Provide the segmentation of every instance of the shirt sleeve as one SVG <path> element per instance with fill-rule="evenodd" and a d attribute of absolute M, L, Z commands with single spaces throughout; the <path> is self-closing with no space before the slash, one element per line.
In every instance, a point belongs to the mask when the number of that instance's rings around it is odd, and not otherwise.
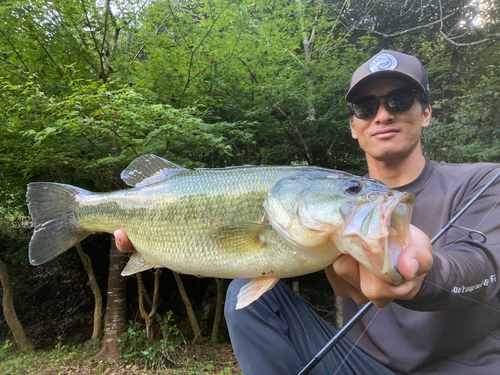
<path fill-rule="evenodd" d="M 412 301 L 396 301 L 399 305 L 416 311 L 443 311 L 469 307 L 479 304 L 485 304 L 495 309 L 499 306 L 500 288 L 499 272 L 500 268 L 500 176 L 496 181 L 478 198 L 455 224 L 458 228 L 453 226 L 433 248 L 434 265 L 425 278 L 420 291 Z M 458 202 L 454 207 L 451 217 L 456 214 L 487 184 L 500 172 L 500 168 L 496 167 L 484 174 L 475 184 L 471 183 L 468 191 L 459 198 L 457 193 L 453 198 Z M 473 234 L 474 241 L 469 235 L 471 229 L 479 231 L 487 238 L 483 244 L 478 241 L 482 239 L 481 235 Z"/>

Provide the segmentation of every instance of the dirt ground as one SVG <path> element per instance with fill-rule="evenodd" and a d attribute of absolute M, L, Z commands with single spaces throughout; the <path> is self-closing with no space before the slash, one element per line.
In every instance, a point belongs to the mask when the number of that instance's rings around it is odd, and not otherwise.
<path fill-rule="evenodd" d="M 89 359 L 81 360 L 76 363 L 70 362 L 61 365 L 56 368 L 45 369 L 40 371 L 30 372 L 20 372 L 20 374 L 55 375 L 126 375 L 145 375 L 153 374 L 176 375 L 204 375 L 208 374 L 227 375 L 241 375 L 242 373 L 230 345 L 219 345 L 215 346 L 207 345 L 200 345 L 195 348 L 191 348 L 183 353 L 178 353 L 168 361 L 159 362 L 148 368 L 139 364 L 103 362 L 104 361 L 96 362 Z"/>

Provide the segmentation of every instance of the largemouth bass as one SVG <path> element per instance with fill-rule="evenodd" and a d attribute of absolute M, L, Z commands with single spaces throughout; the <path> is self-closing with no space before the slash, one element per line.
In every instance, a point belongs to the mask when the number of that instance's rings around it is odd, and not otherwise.
<path fill-rule="evenodd" d="M 29 183 L 27 191 L 28 208 L 33 221 L 37 224 L 29 245 L 29 259 L 32 266 L 48 262 L 91 234 L 98 232 L 112 233 L 119 228 L 124 229 L 136 249 L 121 275 L 129 275 L 156 267 L 165 267 L 181 273 L 210 277 L 254 279 L 240 291 L 237 308 L 244 307 L 272 288 L 279 279 L 312 273 L 327 267 L 342 253 L 348 253 L 384 279 L 396 285 L 403 280 L 396 267 L 397 257 L 410 239 L 409 227 L 414 198 L 411 194 L 393 191 L 378 181 L 324 168 L 285 166 L 281 167 L 251 166 L 189 170 L 154 155 L 144 155 L 134 160 L 122 173 L 122 178 L 132 189 L 106 193 L 95 193 L 69 185 L 45 182 Z"/>

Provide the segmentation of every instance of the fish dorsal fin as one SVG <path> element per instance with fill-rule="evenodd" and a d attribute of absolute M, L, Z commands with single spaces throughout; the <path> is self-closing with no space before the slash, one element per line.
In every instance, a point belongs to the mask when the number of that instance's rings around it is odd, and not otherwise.
<path fill-rule="evenodd" d="M 143 187 L 161 181 L 186 169 L 167 160 L 152 154 L 147 154 L 134 159 L 126 169 L 121 172 L 121 177 L 126 184 L 133 187 Z"/>
<path fill-rule="evenodd" d="M 272 227 L 268 224 L 249 223 L 244 222 L 240 223 L 236 223 L 223 226 L 217 227 L 212 235 L 216 243 L 224 247 L 226 251 L 233 252 L 240 252 L 245 253 L 258 251 L 265 246 L 265 241 L 261 236 Z"/>
<path fill-rule="evenodd" d="M 158 266 L 158 265 L 150 262 L 144 259 L 140 253 L 136 251 L 131 256 L 128 262 L 125 267 L 121 273 L 122 276 L 128 276 L 140 272 L 145 271 Z"/>
<path fill-rule="evenodd" d="M 252 280 L 241 288 L 239 294 L 238 292 L 236 309 L 240 309 L 247 306 L 260 297 L 267 291 L 273 288 L 275 284 L 279 281 L 279 278 L 270 276 L 263 276 Z"/>

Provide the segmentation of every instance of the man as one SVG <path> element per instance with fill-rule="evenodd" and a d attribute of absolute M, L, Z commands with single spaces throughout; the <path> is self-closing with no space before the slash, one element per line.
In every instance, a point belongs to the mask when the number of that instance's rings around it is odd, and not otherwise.
<path fill-rule="evenodd" d="M 498 274 L 500 267 L 500 223 L 499 184 L 492 186 L 456 224 L 461 227 L 479 230 L 487 237 L 486 243 L 477 243 L 467 236 L 468 229 L 454 227 L 431 248 L 430 240 L 500 169 L 498 164 L 441 164 L 425 159 L 421 149 L 420 136 L 423 128 L 429 126 L 432 111 L 428 101 L 428 78 L 418 58 L 393 51 L 381 51 L 360 67 L 354 74 L 346 98 L 351 113 L 350 124 L 352 134 L 365 152 L 370 176 L 397 190 L 410 192 L 416 195 L 411 242 L 398 259 L 398 269 L 406 280 L 400 286 L 393 286 L 380 279 L 348 255 L 342 255 L 325 272 L 336 294 L 344 297 L 344 320 L 348 320 L 370 299 L 378 308 L 373 308 L 319 364 L 311 374 L 500 374 L 500 311 Z M 235 310 L 236 296 L 247 280 L 234 280 L 228 289 L 225 313 L 233 347 L 244 374 L 297 374 L 336 332 L 298 297 L 281 282 L 245 309 Z M 123 251 L 132 248 L 122 232 L 116 231 L 117 244 Z"/>

